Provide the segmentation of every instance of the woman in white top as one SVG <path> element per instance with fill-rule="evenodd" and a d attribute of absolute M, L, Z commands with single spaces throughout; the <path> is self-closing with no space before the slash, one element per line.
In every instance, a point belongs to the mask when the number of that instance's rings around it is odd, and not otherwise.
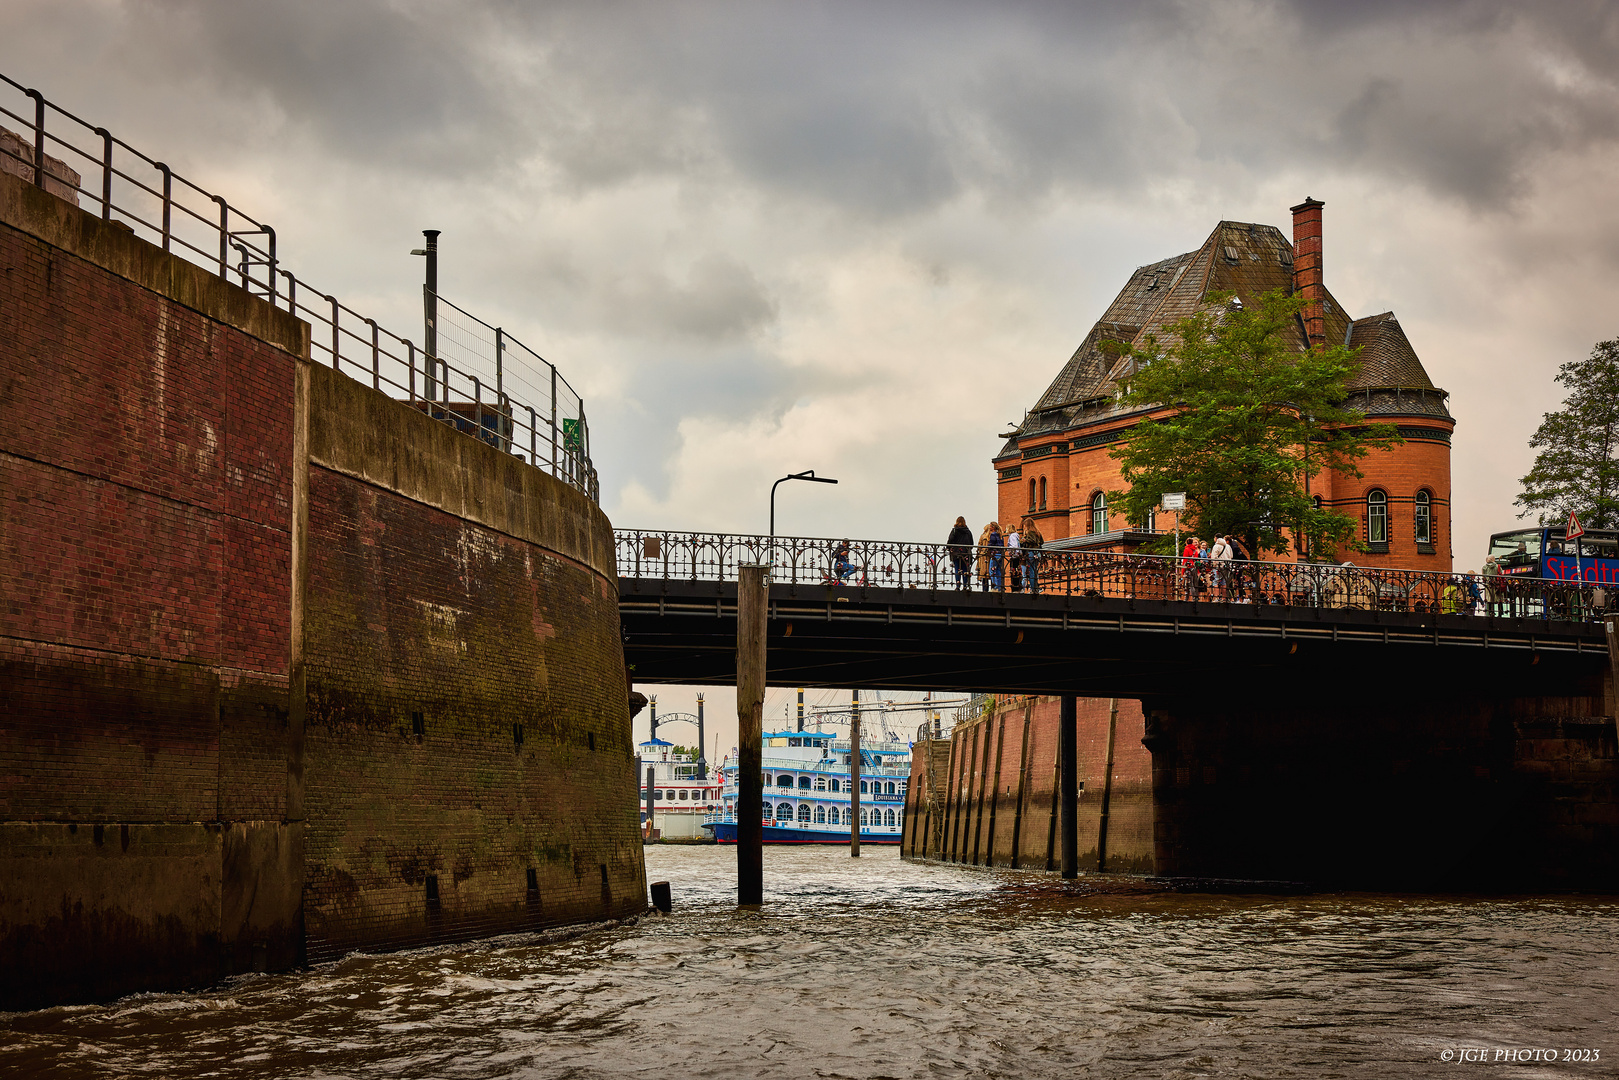
<path fill-rule="evenodd" d="M 1228 598 L 1228 593 L 1230 562 L 1234 556 L 1234 551 L 1225 536 L 1216 536 L 1214 544 L 1210 550 L 1209 557 L 1214 564 L 1217 599 L 1223 601 Z"/>

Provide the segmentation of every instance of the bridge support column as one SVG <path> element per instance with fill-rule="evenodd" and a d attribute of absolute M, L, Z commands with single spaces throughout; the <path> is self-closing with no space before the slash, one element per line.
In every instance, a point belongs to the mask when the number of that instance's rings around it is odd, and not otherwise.
<path fill-rule="evenodd" d="M 1061 696 L 1059 731 L 1059 750 L 1061 835 L 1061 877 L 1076 878 L 1078 874 L 1078 776 L 1077 753 L 1077 697 L 1070 693 Z"/>
<path fill-rule="evenodd" d="M 757 565 L 739 567 L 736 658 L 739 737 L 737 824 L 738 905 L 762 905 L 762 720 L 766 673 L 766 628 L 768 605 L 766 567 Z"/>

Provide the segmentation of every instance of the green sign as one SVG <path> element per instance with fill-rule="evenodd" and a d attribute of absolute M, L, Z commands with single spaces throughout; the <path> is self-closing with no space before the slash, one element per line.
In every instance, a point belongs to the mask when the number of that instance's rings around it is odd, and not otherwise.
<path fill-rule="evenodd" d="M 564 418 L 562 424 L 564 448 L 570 451 L 583 452 L 583 426 L 581 420 Z"/>

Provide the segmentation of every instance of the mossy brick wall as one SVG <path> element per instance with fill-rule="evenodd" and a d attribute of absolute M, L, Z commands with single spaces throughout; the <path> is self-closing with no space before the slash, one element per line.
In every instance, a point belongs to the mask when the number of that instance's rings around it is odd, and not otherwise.
<path fill-rule="evenodd" d="M 305 730 L 307 849 L 305 916 L 312 959 L 357 945 L 438 940 L 640 912 L 646 904 L 617 601 L 607 520 L 582 495 L 346 379 L 316 368 L 312 386 L 308 585 L 304 619 L 308 706 Z M 392 438 L 375 439 L 373 421 L 399 425 Z"/>
<path fill-rule="evenodd" d="M 218 871 L 232 836 L 267 830 L 281 848 L 285 796 L 294 354 L 304 333 L 298 322 L 237 290 L 11 176 L 0 176 L 0 566 L 0 830 L 0 971 L 32 973 L 0 985 L 0 1009 L 196 982 L 237 968 L 234 939 L 245 933 L 289 958 L 297 955 L 289 909 L 245 911 Z M 258 865 L 234 884 L 255 892 Z"/>
<path fill-rule="evenodd" d="M 957 726 L 952 733 L 950 753 L 932 752 L 933 770 L 944 769 L 948 775 L 934 781 L 946 792 L 942 810 L 928 826 L 930 837 L 925 857 L 969 864 L 1043 869 L 1060 857 L 1060 836 L 1053 827 L 1059 809 L 1054 799 L 1060 702 L 1058 697 L 1001 697 L 987 716 Z M 1151 872 L 1153 852 L 1151 757 L 1141 742 L 1145 720 L 1139 702 L 1121 698 L 1115 737 L 1113 781 L 1109 813 L 1107 870 L 1122 872 Z M 1096 868 L 1109 719 L 1109 699 L 1080 698 L 1077 703 L 1078 771 L 1082 786 L 1078 824 L 1081 868 Z M 913 773 L 928 766 L 913 753 Z"/>
<path fill-rule="evenodd" d="M 287 968 L 303 955 L 305 913 L 324 947 L 389 945 L 640 911 L 645 903 L 609 522 L 586 499 L 538 471 L 308 361 L 307 323 L 14 177 L 0 176 L 0 561 L 0 901 L 0 971 L 33 973 L 0 986 L 0 1009 L 199 984 L 236 970 Z M 439 903 L 425 904 L 426 875 L 442 881 Z M 424 714 L 422 742 L 399 731 Z M 306 819 L 321 847 L 306 861 Z"/>

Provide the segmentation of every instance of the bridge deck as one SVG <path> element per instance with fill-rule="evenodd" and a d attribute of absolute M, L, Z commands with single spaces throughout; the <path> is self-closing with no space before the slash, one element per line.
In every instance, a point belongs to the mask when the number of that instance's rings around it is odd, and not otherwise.
<path fill-rule="evenodd" d="M 1272 688 L 1321 684 L 1335 673 L 1349 689 L 1375 677 L 1396 693 L 1407 680 L 1533 681 L 1588 676 L 1608 661 L 1603 629 L 1599 623 L 1413 612 L 923 589 L 776 584 L 770 587 L 769 670 L 772 684 L 893 689 L 983 690 L 1141 697 L 1173 693 L 1188 680 L 1225 680 L 1237 691 L 1260 680 Z M 638 682 L 733 683 L 735 678 L 735 582 L 620 577 L 620 606 L 633 678 Z"/>

